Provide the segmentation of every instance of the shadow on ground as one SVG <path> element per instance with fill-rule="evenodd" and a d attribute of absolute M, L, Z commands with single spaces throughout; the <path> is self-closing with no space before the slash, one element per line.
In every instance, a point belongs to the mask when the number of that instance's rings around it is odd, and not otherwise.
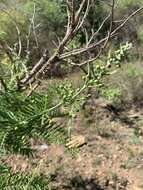
<path fill-rule="evenodd" d="M 65 190 L 94 190 L 92 189 L 97 190 L 105 190 L 99 186 L 96 180 L 97 179 L 90 178 L 92 179 L 84 179 L 80 176 L 76 176 L 69 180 L 69 183 L 65 186 L 64 187 Z"/>

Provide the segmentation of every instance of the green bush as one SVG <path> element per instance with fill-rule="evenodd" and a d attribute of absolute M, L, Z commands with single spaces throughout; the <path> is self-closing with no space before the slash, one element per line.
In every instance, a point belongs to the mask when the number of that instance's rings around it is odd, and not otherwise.
<path fill-rule="evenodd" d="M 101 91 L 101 95 L 110 101 L 114 102 L 120 98 L 121 94 L 120 89 L 118 88 L 106 88 Z"/>
<path fill-rule="evenodd" d="M 142 64 L 141 62 L 129 63 L 125 62 L 125 63 L 119 71 L 111 76 L 110 78 L 109 76 L 109 85 L 111 89 L 118 89 L 120 93 L 120 95 L 117 101 L 119 106 L 128 107 L 137 106 L 141 107 L 143 103 L 143 71 Z"/>

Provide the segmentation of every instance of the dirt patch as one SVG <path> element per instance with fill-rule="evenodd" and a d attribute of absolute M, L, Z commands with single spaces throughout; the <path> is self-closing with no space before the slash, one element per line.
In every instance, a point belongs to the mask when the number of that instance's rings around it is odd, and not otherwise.
<path fill-rule="evenodd" d="M 81 147 L 77 148 L 71 152 L 67 151 L 62 145 L 44 145 L 45 149 L 37 149 L 35 157 L 29 159 L 21 156 L 9 155 L 9 157 L 5 158 L 5 162 L 12 167 L 13 172 L 21 171 L 26 172 L 34 171 L 51 177 L 50 185 L 53 189 L 64 190 L 139 190 L 143 189 L 143 138 L 142 134 L 138 133 L 138 128 L 142 130 L 141 120 L 143 119 L 141 112 L 137 113 L 131 112 L 138 115 L 138 117 L 132 117 L 133 125 L 128 123 L 128 124 L 121 122 L 120 119 L 113 119 L 114 113 L 105 106 L 100 106 L 96 106 L 96 110 L 91 108 L 89 113 L 79 113 L 75 121 L 74 126 L 73 135 L 85 136 L 86 142 Z M 130 112 L 126 112 L 126 117 L 130 118 L 131 114 Z M 99 118 L 95 117 L 98 114 Z"/>

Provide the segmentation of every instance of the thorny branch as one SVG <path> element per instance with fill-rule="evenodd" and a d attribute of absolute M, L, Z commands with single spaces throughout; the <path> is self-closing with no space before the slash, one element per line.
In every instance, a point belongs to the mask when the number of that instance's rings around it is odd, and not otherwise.
<path fill-rule="evenodd" d="M 68 21 L 66 31 L 64 38 L 60 41 L 58 46 L 57 47 L 55 52 L 50 56 L 45 52 L 44 54 L 39 61 L 33 68 L 26 77 L 21 80 L 21 86 L 26 86 L 37 79 L 40 75 L 42 75 L 45 70 L 50 69 L 52 65 L 59 61 L 63 60 L 66 61 L 71 64 L 78 66 L 82 66 L 91 63 L 100 57 L 102 53 L 106 47 L 110 39 L 116 36 L 121 28 L 133 17 L 142 10 L 143 10 L 143 7 L 138 8 L 137 10 L 132 13 L 125 19 L 115 28 L 113 26 L 116 21 L 114 21 L 114 14 L 115 8 L 118 2 L 118 0 L 115 4 L 115 0 L 112 0 L 111 11 L 111 12 L 103 21 L 100 26 L 98 30 L 92 33 L 91 37 L 89 39 L 86 43 L 84 47 L 75 49 L 71 51 L 71 50 L 68 49 L 68 45 L 73 39 L 76 36 L 79 29 L 83 27 L 85 21 L 91 6 L 91 0 L 82 0 L 78 9 L 75 8 L 75 5 L 74 0 L 66 0 L 67 11 Z M 91 58 L 91 57 L 81 63 L 73 63 L 72 59 L 74 56 L 78 56 L 82 54 L 87 53 L 93 50 L 98 47 L 99 49 L 98 54 Z M 110 17 L 110 25 L 109 30 L 105 37 L 102 39 L 98 41 L 94 41 L 94 40 L 96 36 L 103 27 L 106 22 Z M 71 61 L 68 60 L 70 59 Z"/>

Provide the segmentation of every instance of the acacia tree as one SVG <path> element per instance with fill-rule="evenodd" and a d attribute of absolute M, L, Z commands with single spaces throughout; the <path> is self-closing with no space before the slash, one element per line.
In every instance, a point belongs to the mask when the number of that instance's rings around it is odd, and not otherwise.
<path fill-rule="evenodd" d="M 61 41 L 59 37 L 59 43 L 56 48 L 54 52 L 50 55 L 48 54 L 48 50 L 46 51 L 45 52 L 41 58 L 38 63 L 36 63 L 34 67 L 29 71 L 23 79 L 21 79 L 19 85 L 22 86 L 26 86 L 31 83 L 35 81 L 38 77 L 44 73 L 47 69 L 50 70 L 53 65 L 57 62 L 62 61 L 66 62 L 69 64 L 82 68 L 86 65 L 93 62 L 99 58 L 103 52 L 111 38 L 115 37 L 118 33 L 121 28 L 134 16 L 143 9 L 143 7 L 141 7 L 132 13 L 126 18 L 119 22 L 119 25 L 115 26 L 116 21 L 114 15 L 115 10 L 117 7 L 118 2 L 114 0 L 112 0 L 111 5 L 110 3 L 111 10 L 109 14 L 103 20 L 97 31 L 92 31 L 90 37 L 86 32 L 86 28 L 84 28 L 84 30 L 86 34 L 86 42 L 83 47 L 82 47 L 75 49 L 69 50 L 68 46 L 77 35 L 80 30 L 85 26 L 84 24 L 88 15 L 92 3 L 97 3 L 93 0 L 81 0 L 79 4 L 77 6 L 77 2 L 73 0 L 67 0 L 63 2 L 65 3 L 64 4 L 67 8 L 67 17 L 68 23 L 67 23 L 65 35 Z M 104 26 L 109 19 L 110 21 L 110 25 L 108 29 L 108 30 L 103 38 L 97 41 L 97 37 L 100 32 L 100 31 Z M 83 59 L 82 60 L 78 62 L 74 62 L 76 56 L 77 57 L 82 55 Z M 93 53 L 95 49 L 96 49 L 96 53 Z"/>
<path fill-rule="evenodd" d="M 21 52 L 23 47 L 19 28 L 14 19 L 13 22 L 17 30 L 18 38 L 17 46 L 14 50 L 5 44 L 2 47 L 8 55 L 11 61 L 11 68 L 10 73 L 6 79 L 10 84 L 10 90 L 4 79 L 4 76 L 0 77 L 1 88 L 0 91 L 0 123 L 1 129 L 0 141 L 8 148 L 18 152 L 25 152 L 30 144 L 29 139 L 35 135 L 44 137 L 46 139 L 52 136 L 55 137 L 55 131 L 60 130 L 64 130 L 54 121 L 54 117 L 67 115 L 71 118 L 73 118 L 76 111 L 83 102 L 84 100 L 80 96 L 82 92 L 84 92 L 94 86 L 101 87 L 101 79 L 106 75 L 111 73 L 109 71 L 112 64 L 116 63 L 118 65 L 126 52 L 130 47 L 130 43 L 120 47 L 119 51 L 115 51 L 114 55 L 109 55 L 104 64 L 98 66 L 95 61 L 100 58 L 112 38 L 118 35 L 119 30 L 134 16 L 140 11 L 143 10 L 143 6 L 137 9 L 126 18 L 121 20 L 117 26 L 114 14 L 118 2 L 112 0 L 110 5 L 111 9 L 109 14 L 105 17 L 96 31 L 95 32 L 92 28 L 90 33 L 86 32 L 85 23 L 90 9 L 93 2 L 97 2 L 93 0 L 82 0 L 78 3 L 80 1 L 70 0 L 62 1 L 67 10 L 67 23 L 65 35 L 61 40 L 60 36 L 58 42 L 54 51 L 50 53 L 47 49 L 31 70 L 26 67 L 27 59 L 29 55 L 27 50 L 27 57 L 24 59 Z M 64 62 L 68 64 L 82 69 L 85 74 L 79 88 L 75 88 L 68 84 L 64 84 L 57 86 L 55 85 L 51 91 L 48 87 L 48 93 L 31 96 L 39 84 L 39 77 L 42 77 L 43 73 L 52 68 L 58 61 L 60 63 Z M 81 30 L 85 32 L 85 44 L 77 48 L 71 48 L 70 46 Z M 105 36 L 99 39 L 98 35 L 108 20 L 109 26 L 108 31 L 104 34 Z M 36 10 L 34 5 L 33 15 L 31 20 L 30 29 L 34 22 L 35 14 Z M 20 91 L 28 87 L 32 88 L 26 95 Z M 35 39 L 37 42 L 37 37 L 34 30 Z M 27 38 L 28 46 L 29 49 L 29 38 Z M 7 127 L 3 128 L 3 122 Z M 34 87 L 31 87 L 34 82 Z M 12 19 L 11 15 L 9 15 Z"/>
<path fill-rule="evenodd" d="M 63 62 L 80 68 L 86 72 L 85 68 L 88 63 L 92 66 L 93 62 L 100 57 L 111 39 L 118 35 L 119 30 L 135 15 L 142 10 L 142 7 L 134 11 L 124 19 L 123 17 L 119 23 L 114 13 L 118 6 L 118 1 L 113 1 L 103 2 L 103 6 L 107 3 L 110 8 L 110 12 L 101 22 L 101 18 L 96 17 L 96 10 L 94 15 L 94 9 L 96 6 L 99 7 L 99 1 L 91 0 L 72 1 L 70 0 L 62 0 L 60 2 L 65 12 L 66 7 L 67 13 L 67 24 L 65 28 L 66 30 L 64 36 L 57 36 L 59 42 L 54 42 L 56 47 L 52 52 L 46 49 L 40 59 L 37 63 L 32 63 L 33 67 L 30 71 L 25 71 L 25 76 L 19 77 L 17 83 L 19 88 L 27 86 L 39 78 L 45 72 L 53 67 L 57 62 L 62 63 Z M 36 7 L 33 3 L 33 14 L 30 20 L 29 32 L 27 36 L 27 41 L 26 50 L 23 44 L 23 39 L 21 39 L 22 34 L 18 24 L 11 14 L 4 9 L 1 10 L 9 16 L 15 26 L 17 32 L 19 49 L 18 47 L 17 53 L 19 57 L 23 58 L 22 51 L 27 53 L 26 57 L 30 56 L 29 52 L 34 51 L 31 50 L 32 46 L 30 46 L 30 37 L 32 30 L 36 46 L 34 45 L 34 50 L 36 47 L 40 57 L 42 48 L 43 47 L 39 46 L 38 37 L 36 33 L 35 17 L 36 13 Z M 70 49 L 70 44 L 74 41 L 81 32 L 84 32 L 84 36 L 85 40 L 81 47 L 75 48 Z M 2 49 L 6 52 L 11 60 L 12 62 L 13 51 L 3 40 L 0 44 Z M 93 20 L 94 24 L 93 28 L 88 28 L 92 25 L 87 24 L 91 19 L 91 15 L 94 16 Z M 94 21 L 100 19 L 100 24 L 98 29 L 96 29 L 95 24 L 99 23 Z M 105 30 L 104 35 L 100 35 L 103 29 Z"/>
<path fill-rule="evenodd" d="M 65 116 L 74 117 L 74 104 L 83 100 L 81 97 L 77 98 L 83 91 L 95 85 L 100 87 L 100 81 L 102 77 L 108 74 L 108 70 L 112 63 L 119 64 L 126 51 L 131 46 L 128 44 L 120 47 L 119 51 L 115 51 L 114 56 L 110 55 L 104 66 L 96 65 L 96 61 L 103 53 L 111 39 L 118 35 L 119 30 L 135 15 L 140 11 L 143 10 L 143 6 L 133 12 L 126 18 L 121 20 L 117 26 L 114 14 L 117 4 L 118 3 L 113 0 L 110 5 L 111 9 L 110 14 L 105 17 L 99 27 L 96 31 L 92 30 L 88 34 L 85 23 L 92 4 L 97 2 L 93 0 L 62 0 L 61 2 L 67 7 L 67 21 L 66 31 L 63 39 L 59 38 L 58 43 L 53 53 L 49 54 L 47 49 L 43 55 L 30 71 L 26 67 L 27 58 L 23 59 L 21 52 L 23 47 L 19 27 L 11 15 L 9 15 L 13 21 L 14 26 L 15 25 L 18 37 L 18 42 L 14 51 L 4 42 L 1 43 L 2 48 L 8 55 L 11 61 L 11 76 L 10 83 L 14 84 L 14 88 L 9 89 L 3 77 L 0 76 L 0 158 L 8 152 L 20 153 L 26 155 L 32 155 L 31 142 L 31 138 L 39 138 L 46 141 L 46 142 L 56 140 L 59 135 L 59 141 L 66 140 L 67 146 L 70 148 L 77 147 L 84 143 L 84 139 L 80 136 L 80 143 L 75 139 L 70 138 L 71 141 L 67 143 L 67 138 L 71 135 L 66 136 L 67 132 L 64 127 L 57 123 L 55 118 Z M 52 90 L 48 89 L 48 94 L 36 93 L 32 95 L 32 93 L 39 84 L 38 82 L 27 95 L 16 89 L 19 89 L 31 86 L 31 83 L 37 82 L 39 77 L 47 70 L 49 70 L 58 62 L 65 62 L 70 65 L 73 65 L 82 69 L 86 75 L 80 88 L 72 88 L 71 85 L 67 84 L 60 85 Z M 17 176 L 9 175 L 10 170 L 6 170 L 6 166 L 0 163 L 1 173 L 1 189 L 11 188 L 11 186 L 15 189 L 25 189 L 35 187 L 42 188 L 48 186 L 43 182 L 41 178 L 36 178 L 35 173 L 30 176 L 21 176 L 17 178 Z M 85 31 L 86 43 L 81 47 L 71 49 L 70 44 L 76 37 L 79 34 L 80 30 Z M 101 31 L 108 20 L 110 23 L 109 27 L 103 38 L 99 39 L 98 35 Z M 30 27 L 34 25 L 35 8 L 32 16 Z M 38 40 L 35 32 L 35 40 Z M 45 185 L 39 185 L 40 182 Z M 28 40 L 28 48 L 29 46 L 29 38 Z"/>

